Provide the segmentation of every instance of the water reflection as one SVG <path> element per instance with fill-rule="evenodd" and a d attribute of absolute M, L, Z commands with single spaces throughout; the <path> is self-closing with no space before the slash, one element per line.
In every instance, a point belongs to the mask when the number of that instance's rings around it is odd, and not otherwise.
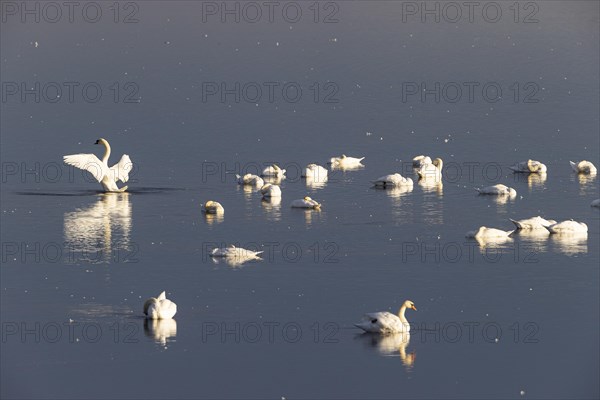
<path fill-rule="evenodd" d="M 173 342 L 175 337 L 177 333 L 177 322 L 173 319 L 151 320 L 146 318 L 144 321 L 144 331 L 145 335 L 151 338 L 158 344 L 166 348 L 168 342 Z"/>
<path fill-rule="evenodd" d="M 315 189 L 321 189 L 325 187 L 327 183 L 328 179 L 327 176 L 316 179 L 312 176 L 308 176 L 304 179 L 306 180 L 306 185 L 308 188 Z"/>
<path fill-rule="evenodd" d="M 421 187 L 424 192 L 429 193 L 435 193 L 440 196 L 444 195 L 443 194 L 443 182 L 435 177 L 428 177 L 419 179 L 417 183 Z"/>
<path fill-rule="evenodd" d="M 552 234 L 550 237 L 551 242 L 556 249 L 563 254 L 571 256 L 588 252 L 588 246 L 587 242 L 588 236 L 586 231 L 582 233 L 570 234 Z"/>
<path fill-rule="evenodd" d="M 578 182 L 580 183 L 580 189 L 579 191 L 580 195 L 585 195 L 591 193 L 595 191 L 595 182 L 597 173 L 584 174 L 583 172 L 576 174 Z"/>
<path fill-rule="evenodd" d="M 546 252 L 547 248 L 548 241 L 550 234 L 546 229 L 533 229 L 531 230 L 520 230 L 516 231 L 513 235 L 523 242 L 530 246 L 529 253 L 533 253 Z"/>
<path fill-rule="evenodd" d="M 100 195 L 98 201 L 91 206 L 64 214 L 64 235 L 65 241 L 72 253 L 74 259 L 98 263 L 109 263 L 117 257 L 125 258 L 132 249 L 130 242 L 130 234 L 132 222 L 132 209 L 128 192 L 122 193 L 105 193 Z"/>
<path fill-rule="evenodd" d="M 416 359 L 416 354 L 414 351 L 407 354 L 406 349 L 410 341 L 410 333 L 398 333 L 385 335 L 368 333 L 364 333 L 357 336 L 371 348 L 375 348 L 382 356 L 399 356 L 403 364 L 410 370 L 414 364 Z"/>
<path fill-rule="evenodd" d="M 224 215 L 223 213 L 215 214 L 203 213 L 204 218 L 207 224 L 210 225 L 216 224 L 220 223 L 224 221 Z"/>
<path fill-rule="evenodd" d="M 267 213 L 267 219 L 273 221 L 281 221 L 281 197 L 270 197 L 268 198 L 262 198 L 261 203 L 262 207 Z"/>
<path fill-rule="evenodd" d="M 486 259 L 494 259 L 496 255 L 501 255 L 504 249 L 510 249 L 508 245 L 514 242 L 511 237 L 477 237 L 471 239 L 476 241 L 479 245 L 480 253 L 484 255 Z M 515 249 L 511 249 L 511 251 Z"/>
<path fill-rule="evenodd" d="M 527 177 L 527 181 L 529 189 L 543 189 L 545 185 L 545 183 L 547 179 L 547 173 L 530 173 Z"/>

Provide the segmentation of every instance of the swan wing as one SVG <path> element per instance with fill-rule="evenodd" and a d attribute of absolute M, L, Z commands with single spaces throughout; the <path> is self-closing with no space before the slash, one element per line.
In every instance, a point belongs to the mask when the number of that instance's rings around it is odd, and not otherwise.
<path fill-rule="evenodd" d="M 101 182 L 104 177 L 108 172 L 108 168 L 96 155 L 92 154 L 75 154 L 63 156 L 63 161 L 67 164 L 86 171 L 90 172 L 97 181 Z"/>
<path fill-rule="evenodd" d="M 114 165 L 110 168 L 111 177 L 113 178 L 115 182 L 119 180 L 123 182 L 127 182 L 129 178 L 129 172 L 132 170 L 133 166 L 132 162 L 130 158 L 127 154 L 124 154 L 118 163 Z"/>

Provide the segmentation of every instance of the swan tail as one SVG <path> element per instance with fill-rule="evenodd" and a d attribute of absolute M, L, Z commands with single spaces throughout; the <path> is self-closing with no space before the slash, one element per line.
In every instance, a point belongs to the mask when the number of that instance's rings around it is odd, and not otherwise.
<path fill-rule="evenodd" d="M 515 225 L 517 229 L 522 229 L 522 226 L 520 222 L 509 218 L 510 221 Z"/>
<path fill-rule="evenodd" d="M 577 164 L 571 161 L 569 161 L 571 167 L 574 172 L 579 172 L 578 167 L 577 169 Z"/>

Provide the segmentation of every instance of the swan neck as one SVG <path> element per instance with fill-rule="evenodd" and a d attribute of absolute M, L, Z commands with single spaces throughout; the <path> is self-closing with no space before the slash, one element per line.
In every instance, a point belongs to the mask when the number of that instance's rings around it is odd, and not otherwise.
<path fill-rule="evenodd" d="M 400 318 L 401 322 L 405 323 L 409 323 L 408 322 L 405 316 L 406 307 L 404 304 L 400 309 L 398 313 L 398 317 Z"/>
<path fill-rule="evenodd" d="M 111 153 L 111 148 L 109 144 L 106 140 L 102 140 L 102 143 L 105 147 L 105 153 L 102 160 L 104 162 L 102 163 L 107 163 Z"/>

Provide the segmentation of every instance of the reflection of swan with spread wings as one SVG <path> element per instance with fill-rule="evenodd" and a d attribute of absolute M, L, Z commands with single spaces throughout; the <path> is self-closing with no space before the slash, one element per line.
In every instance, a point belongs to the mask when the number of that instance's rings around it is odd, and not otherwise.
<path fill-rule="evenodd" d="M 122 193 L 103 193 L 97 202 L 89 207 L 75 210 L 64 214 L 64 237 L 68 247 L 73 253 L 74 258 L 79 258 L 96 262 L 110 262 L 115 253 L 119 251 L 127 252 L 131 250 L 130 238 L 132 209 L 127 191 Z"/>

